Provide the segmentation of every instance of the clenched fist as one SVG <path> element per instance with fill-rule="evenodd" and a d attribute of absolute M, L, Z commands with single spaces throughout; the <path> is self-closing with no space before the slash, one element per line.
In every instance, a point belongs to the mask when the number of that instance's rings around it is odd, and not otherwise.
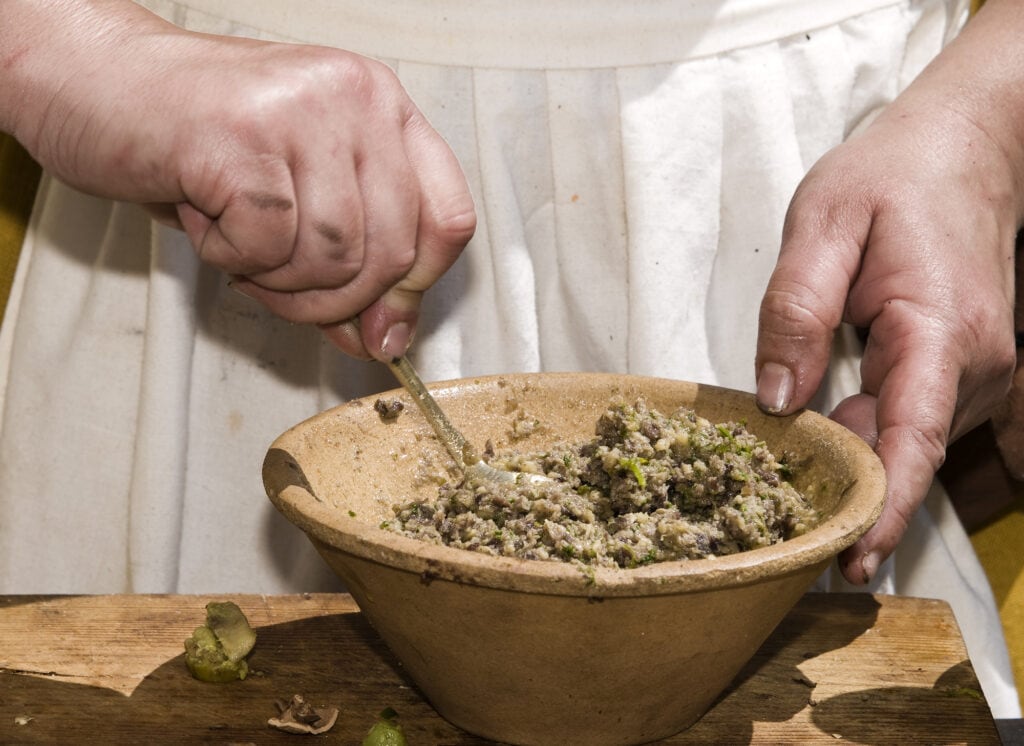
<path fill-rule="evenodd" d="M 467 184 L 451 150 L 422 116 L 388 66 L 342 50 L 189 33 L 128 2 L 11 0 L 0 7 L 0 127 L 13 133 L 50 172 L 71 185 L 95 195 L 147 204 L 160 219 L 182 226 L 202 260 L 232 275 L 234 286 L 288 320 L 321 325 L 340 347 L 353 355 L 386 358 L 403 353 L 415 329 L 421 295 L 451 266 L 475 230 L 475 212 Z M 359 317 L 360 325 L 341 323 Z"/>

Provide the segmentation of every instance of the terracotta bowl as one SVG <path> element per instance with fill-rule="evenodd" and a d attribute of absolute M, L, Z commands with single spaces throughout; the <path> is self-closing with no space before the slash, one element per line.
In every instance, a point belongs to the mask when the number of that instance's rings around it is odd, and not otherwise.
<path fill-rule="evenodd" d="M 417 467 L 425 454 L 442 463 L 445 454 L 411 401 L 399 391 L 344 404 L 296 426 L 274 441 L 264 464 L 264 482 L 277 509 L 304 531 L 344 583 L 366 616 L 437 711 L 455 725 L 480 736 L 512 744 L 637 744 L 678 733 L 700 718 L 834 556 L 861 536 L 878 517 L 884 497 L 884 473 L 875 455 L 857 436 L 822 416 L 807 411 L 784 419 L 762 415 L 749 394 L 686 382 L 619 375 L 550 373 L 495 376 L 441 383 L 429 387 L 454 424 L 479 448 L 489 439 L 498 447 L 509 445 L 514 414 L 521 410 L 541 424 L 515 448 L 534 450 L 558 440 L 591 438 L 595 423 L 613 395 L 640 396 L 666 414 L 685 404 L 712 421 L 743 421 L 775 451 L 797 454 L 795 484 L 812 499 L 824 518 L 812 531 L 778 545 L 720 558 L 659 563 L 635 569 L 598 569 L 589 577 L 568 563 L 501 558 L 417 541 L 379 528 L 396 503 L 437 490 L 417 483 Z M 383 421 L 373 407 L 378 398 L 403 400 L 406 408 L 395 421 Z"/>

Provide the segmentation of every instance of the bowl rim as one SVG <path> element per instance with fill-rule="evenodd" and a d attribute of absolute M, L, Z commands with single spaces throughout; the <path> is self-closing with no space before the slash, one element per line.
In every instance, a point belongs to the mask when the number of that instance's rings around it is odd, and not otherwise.
<path fill-rule="evenodd" d="M 659 562 L 635 568 L 584 568 L 572 563 L 496 556 L 430 543 L 397 534 L 369 523 L 316 497 L 289 448 L 300 443 L 302 435 L 322 421 L 343 415 L 346 407 L 372 405 L 374 400 L 402 393 L 399 388 L 348 402 L 322 412 L 290 428 L 273 442 L 264 461 L 263 474 L 268 496 L 282 514 L 309 535 L 321 551 L 337 550 L 357 558 L 418 574 L 424 583 L 441 580 L 502 590 L 592 598 L 645 596 L 724 589 L 820 567 L 863 535 L 880 516 L 886 493 L 885 472 L 877 455 L 858 435 L 823 415 L 806 409 L 781 418 L 796 426 L 821 428 L 857 462 L 859 477 L 845 489 L 841 509 L 807 533 L 770 546 L 714 558 Z M 427 384 L 439 399 L 470 384 L 474 388 L 517 381 L 572 376 L 580 384 L 606 384 L 612 381 L 650 382 L 696 388 L 694 393 L 718 391 L 754 401 L 753 394 L 711 385 L 647 376 L 620 374 L 547 372 L 466 377 Z"/>

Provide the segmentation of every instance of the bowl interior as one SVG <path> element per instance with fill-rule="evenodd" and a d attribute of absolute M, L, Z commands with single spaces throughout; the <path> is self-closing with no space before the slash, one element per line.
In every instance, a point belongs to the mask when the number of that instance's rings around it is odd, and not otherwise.
<path fill-rule="evenodd" d="M 399 390 L 347 403 L 295 426 L 272 444 L 263 469 L 268 494 L 285 516 L 315 539 L 359 557 L 428 576 L 511 590 L 571 595 L 632 596 L 726 587 L 793 572 L 829 558 L 854 542 L 878 518 L 885 493 L 884 473 L 877 457 L 859 437 L 829 419 L 808 410 L 786 418 L 763 415 L 750 394 L 704 385 L 664 379 L 607 374 L 548 373 L 503 375 L 460 380 L 431 385 L 431 391 L 453 423 L 479 449 L 490 440 L 495 446 L 537 451 L 559 440 L 578 441 L 592 437 L 595 423 L 612 397 L 645 398 L 650 406 L 668 414 L 685 405 L 713 422 L 740 421 L 794 467 L 794 485 L 813 501 L 822 518 L 812 531 L 777 545 L 719 558 L 658 563 L 630 570 L 600 569 L 586 575 L 572 564 L 503 558 L 428 544 L 381 529 L 379 524 L 393 515 L 392 505 L 436 493 L 437 486 L 423 475 L 452 463 L 409 397 Z M 376 400 L 401 401 L 405 409 L 394 419 L 384 419 L 374 408 Z"/>

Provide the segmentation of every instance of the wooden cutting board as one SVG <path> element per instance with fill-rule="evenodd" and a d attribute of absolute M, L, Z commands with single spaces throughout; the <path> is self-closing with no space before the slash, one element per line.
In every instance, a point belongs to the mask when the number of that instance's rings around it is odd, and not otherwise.
<path fill-rule="evenodd" d="M 347 594 L 290 595 L 0 597 L 0 743 L 122 744 L 203 743 L 229 744 L 318 743 L 359 744 L 380 711 L 389 706 L 398 712 L 411 746 L 487 744 L 442 720 L 422 699 Z M 713 709 L 691 729 L 664 742 L 670 744 L 958 744 L 999 744 L 996 728 L 948 604 L 932 600 L 859 594 L 808 594 L 796 606 Z M 207 684 L 191 679 L 183 661 L 183 640 L 204 620 L 207 601 L 234 600 L 259 632 L 249 679 L 228 684 Z M 333 730 L 321 736 L 290 735 L 270 729 L 266 721 L 277 713 L 275 702 L 299 692 L 314 703 L 338 706 L 342 712 Z"/>

